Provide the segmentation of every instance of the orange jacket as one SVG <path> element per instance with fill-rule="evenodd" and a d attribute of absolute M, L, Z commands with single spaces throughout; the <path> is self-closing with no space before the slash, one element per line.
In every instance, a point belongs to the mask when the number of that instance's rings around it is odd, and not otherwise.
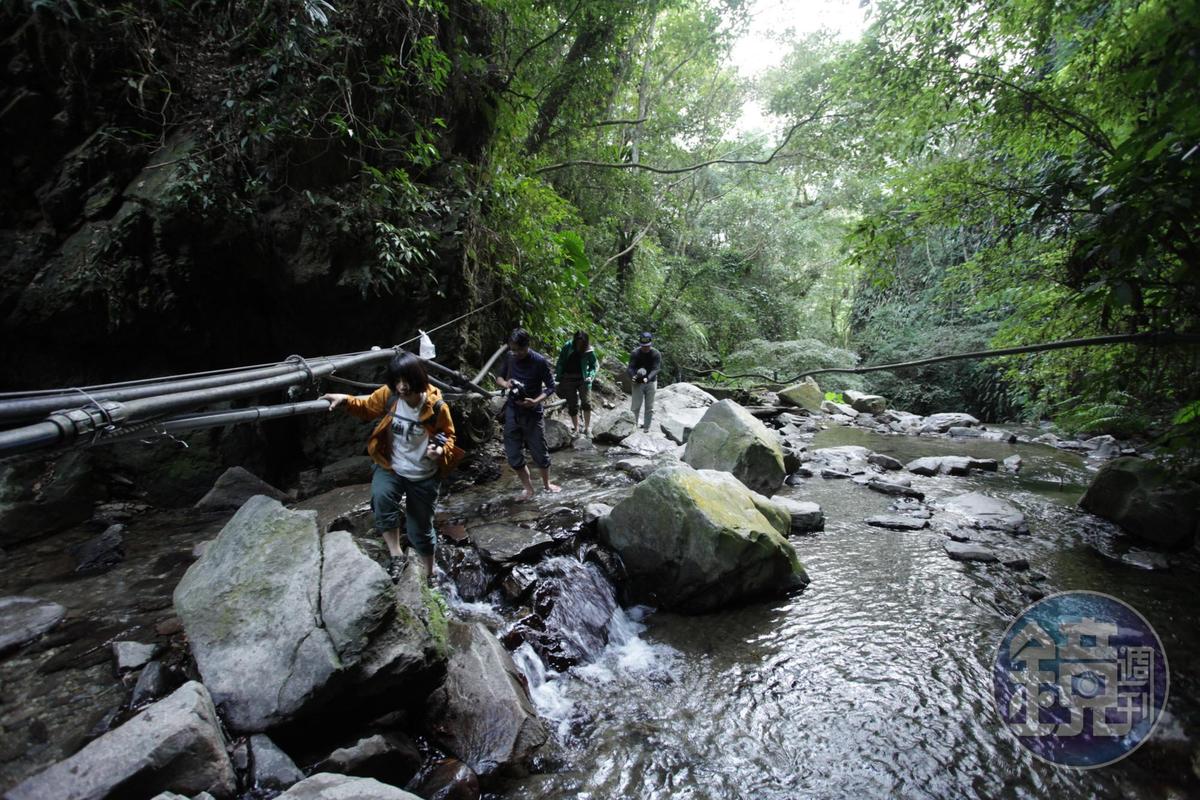
<path fill-rule="evenodd" d="M 359 419 L 368 420 L 379 420 L 368 440 L 367 451 L 375 463 L 387 469 L 391 469 L 391 420 L 394 403 L 401 401 L 386 384 L 367 396 L 349 396 L 345 403 L 348 412 Z M 445 434 L 447 439 L 438 468 L 438 477 L 443 478 L 465 457 L 465 451 L 455 445 L 455 430 L 449 407 L 442 399 L 440 390 L 431 384 L 426 391 L 424 404 L 418 413 L 418 420 L 431 438 L 437 433 Z"/>

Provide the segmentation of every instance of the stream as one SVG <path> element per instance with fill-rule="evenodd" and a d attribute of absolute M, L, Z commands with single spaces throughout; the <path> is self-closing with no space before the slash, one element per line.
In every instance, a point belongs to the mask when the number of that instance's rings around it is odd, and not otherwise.
<path fill-rule="evenodd" d="M 1028 559 L 1036 582 L 998 565 L 963 564 L 946 557 L 938 531 L 898 532 L 868 527 L 863 518 L 888 511 L 893 499 L 847 481 L 813 478 L 780 494 L 819 503 L 827 516 L 824 532 L 792 540 L 813 581 L 801 595 L 695 618 L 654 612 L 639 623 L 621 613 L 613 625 L 623 631 L 595 663 L 549 678 L 523 658 L 539 711 L 555 721 L 559 751 L 551 772 L 523 779 L 503 796 L 513 798 L 723 798 L 862 797 L 992 798 L 1160 796 L 1153 774 L 1137 766 L 1140 754 L 1106 769 L 1074 772 L 1038 761 L 1002 726 L 991 697 L 991 667 L 1000 638 L 1017 613 L 1033 600 L 1015 587 L 1037 585 L 1044 593 L 1085 588 L 1114 595 L 1135 606 L 1160 633 L 1172 668 L 1170 708 L 1177 716 L 1195 720 L 1197 641 L 1194 625 L 1200 611 L 1194 562 L 1176 563 L 1170 571 L 1148 571 L 1099 555 L 1123 549 L 1111 527 L 1073 507 L 1090 477 L 1081 457 L 1046 446 L 900 436 L 836 427 L 819 433 L 809 449 L 856 444 L 905 461 L 926 455 L 965 455 L 999 460 L 1018 452 L 1025 461 L 1018 477 L 1002 472 L 912 480 L 930 501 L 975 490 L 1007 498 L 1025 512 L 1032 535 L 1014 540 L 1013 549 Z"/>

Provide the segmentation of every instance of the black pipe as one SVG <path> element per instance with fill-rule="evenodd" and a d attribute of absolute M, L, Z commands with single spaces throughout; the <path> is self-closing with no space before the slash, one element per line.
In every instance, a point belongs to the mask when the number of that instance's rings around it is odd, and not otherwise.
<path fill-rule="evenodd" d="M 51 395 L 20 399 L 0 400 L 0 424 L 17 422 L 42 417 L 55 411 L 88 405 L 92 399 L 125 402 L 160 395 L 217 388 L 256 379 L 295 374 L 302 379 L 307 378 L 307 372 L 301 362 L 295 361 L 269 367 L 253 369 L 227 374 L 176 380 L 108 390 L 63 392 Z M 308 363 L 326 361 L 323 356 Z"/>
<path fill-rule="evenodd" d="M 285 374 L 235 384 L 137 399 L 121 404 L 119 408 L 123 421 L 134 422 L 174 412 L 197 408 L 217 402 L 269 392 L 322 377 L 336 370 L 391 357 L 393 352 L 391 348 L 343 357 L 323 358 L 298 375 L 294 369 Z M 86 434 L 88 430 L 75 426 L 58 425 L 49 420 L 0 433 L 0 457 L 59 444 L 67 444 Z M 98 421 L 93 427 L 98 427 L 102 422 Z"/>
<path fill-rule="evenodd" d="M 107 444 L 142 438 L 148 435 L 164 435 L 225 426 L 246 422 L 262 421 L 325 412 L 331 408 L 328 400 L 318 400 L 206 413 L 177 417 L 153 423 L 148 429 L 128 432 L 119 431 L 114 434 L 102 436 L 97 443 Z"/>

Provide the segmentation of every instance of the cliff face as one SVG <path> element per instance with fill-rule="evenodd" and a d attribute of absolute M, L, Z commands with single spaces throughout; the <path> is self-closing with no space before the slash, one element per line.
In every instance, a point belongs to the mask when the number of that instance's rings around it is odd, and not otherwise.
<path fill-rule="evenodd" d="M 0 355 L 0 388 L 33 388 L 277 360 L 289 354 L 339 352 L 406 339 L 418 324 L 451 316 L 436 302 L 461 307 L 479 298 L 454 232 L 466 212 L 473 173 L 490 139 L 495 79 L 480 54 L 488 46 L 488 19 L 470 3 L 453 4 L 444 14 L 414 11 L 407 3 L 339 3 L 336 12 L 311 3 L 181 5 L 138 2 L 107 10 L 82 2 L 10 2 L 0 17 L 0 60 L 8 72 L 0 99 L 0 132 L 7 158 L 0 167 L 0 324 L 9 346 Z"/>
<path fill-rule="evenodd" d="M 0 390 L 60 387 L 283 360 L 288 354 L 319 355 L 392 344 L 493 298 L 495 289 L 467 256 L 470 222 L 479 211 L 477 177 L 493 136 L 499 77 L 488 62 L 496 22 L 478 4 L 352 0 L 331 6 L 318 0 L 180 4 L 137 0 L 114 7 L 77 0 L 5 0 L 0 8 L 0 147 L 10 157 L 0 160 L 0 377 Z M 187 451 L 173 445 L 96 450 L 87 460 L 101 469 L 59 471 L 100 481 L 79 497 L 131 494 L 165 503 L 193 501 L 226 465 L 238 462 L 285 486 L 299 469 L 362 449 L 358 430 L 329 429 L 324 420 L 299 420 L 194 435 Z M 498 319 L 480 315 L 438 335 L 440 356 L 477 363 L 503 328 Z M 248 403 L 279 403 L 279 395 L 248 399 Z M 19 485 L 15 472 L 0 483 Z M 348 376 L 372 381 L 375 372 Z"/>

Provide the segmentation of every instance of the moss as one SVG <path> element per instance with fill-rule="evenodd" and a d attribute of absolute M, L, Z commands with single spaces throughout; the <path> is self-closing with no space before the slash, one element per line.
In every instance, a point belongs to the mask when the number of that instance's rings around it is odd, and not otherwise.
<path fill-rule="evenodd" d="M 421 591 L 423 600 L 428 613 L 427 626 L 439 654 L 448 655 L 450 650 L 449 639 L 449 609 L 443 596 L 435 589 L 423 585 Z"/>

